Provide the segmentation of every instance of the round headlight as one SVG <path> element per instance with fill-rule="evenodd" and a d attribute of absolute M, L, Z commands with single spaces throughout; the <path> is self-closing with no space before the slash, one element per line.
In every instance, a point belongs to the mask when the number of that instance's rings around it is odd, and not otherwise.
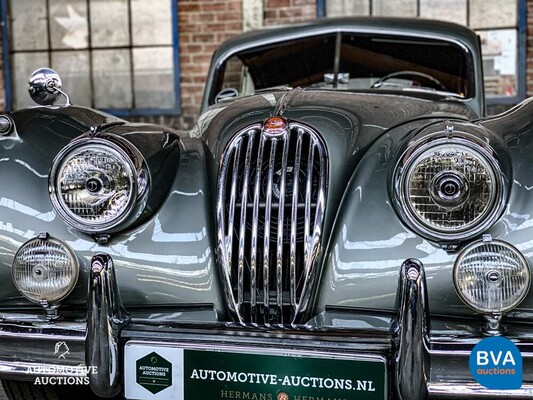
<path fill-rule="evenodd" d="M 42 302 L 55 303 L 66 297 L 72 290 L 77 282 L 79 271 L 78 259 L 68 245 L 58 240 L 51 238 L 44 239 L 34 238 L 22 245 L 15 255 L 12 267 L 12 278 L 16 287 L 23 296 L 34 302 Z"/>
<path fill-rule="evenodd" d="M 460 253 L 455 263 L 453 273 L 455 288 L 462 301 L 475 310 L 484 313 L 499 314 L 515 307 L 523 300 L 529 289 L 531 277 L 528 263 L 522 254 L 514 247 L 504 242 L 498 241 L 485 242 L 479 241 L 469 245 Z"/>
<path fill-rule="evenodd" d="M 96 232 L 108 230 L 120 224 L 129 214 L 135 203 L 138 185 L 135 167 L 131 159 L 122 148 L 110 141 L 99 139 L 91 139 L 87 141 L 75 142 L 65 148 L 55 159 L 50 176 L 50 190 L 52 203 L 56 211 L 71 225 L 83 231 L 90 232 Z"/>
<path fill-rule="evenodd" d="M 419 147 L 409 154 L 401 169 L 399 193 L 401 206 L 409 219 L 421 232 L 435 237 L 453 239 L 471 237 L 483 231 L 495 221 L 503 204 L 501 200 L 503 186 L 501 173 L 494 157 L 482 148 L 467 140 L 457 138 L 435 140 Z"/>

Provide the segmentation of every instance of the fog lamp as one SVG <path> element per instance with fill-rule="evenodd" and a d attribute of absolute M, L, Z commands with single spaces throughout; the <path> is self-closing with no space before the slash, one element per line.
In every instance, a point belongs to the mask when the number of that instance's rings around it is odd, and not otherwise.
<path fill-rule="evenodd" d="M 459 255 L 455 263 L 453 272 L 455 288 L 459 296 L 466 305 L 479 312 L 494 315 L 501 314 L 514 308 L 524 299 L 529 289 L 531 278 L 530 270 L 526 259 L 516 248 L 506 242 L 496 241 L 481 241 L 475 242 L 466 247 Z"/>
<path fill-rule="evenodd" d="M 12 267 L 12 278 L 16 287 L 22 295 L 31 301 L 43 304 L 53 304 L 65 298 L 72 290 L 77 282 L 79 271 L 79 264 L 76 256 L 69 246 L 58 240 L 42 234 L 37 238 L 32 239 L 22 245 L 16 253 Z"/>

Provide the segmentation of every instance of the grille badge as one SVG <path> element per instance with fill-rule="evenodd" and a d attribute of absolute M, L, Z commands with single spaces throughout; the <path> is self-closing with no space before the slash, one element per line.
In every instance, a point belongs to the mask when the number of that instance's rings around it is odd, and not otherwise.
<path fill-rule="evenodd" d="M 271 117 L 266 120 L 263 125 L 262 130 L 264 134 L 270 137 L 276 137 L 281 136 L 287 132 L 287 123 L 284 118 L 275 116 L 276 117 Z"/>

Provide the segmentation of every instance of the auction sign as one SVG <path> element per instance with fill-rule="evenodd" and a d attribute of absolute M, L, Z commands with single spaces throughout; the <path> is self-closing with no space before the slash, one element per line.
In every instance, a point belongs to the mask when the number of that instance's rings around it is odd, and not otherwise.
<path fill-rule="evenodd" d="M 125 393 L 127 398 L 140 400 L 163 399 L 194 400 L 198 399 L 223 400 L 230 399 L 253 400 L 385 400 L 387 392 L 385 359 L 378 357 L 353 356 L 335 353 L 315 355 L 304 352 L 249 348 L 221 349 L 180 347 L 176 345 L 156 343 L 130 342 L 125 347 Z"/>

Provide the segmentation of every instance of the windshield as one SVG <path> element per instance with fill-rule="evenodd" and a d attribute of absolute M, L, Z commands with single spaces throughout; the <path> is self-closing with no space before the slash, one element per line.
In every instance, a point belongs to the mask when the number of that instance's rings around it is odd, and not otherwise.
<path fill-rule="evenodd" d="M 384 35 L 380 36 L 356 33 L 343 33 L 339 32 L 285 41 L 245 50 L 233 55 L 220 68 L 216 85 L 214 102 L 237 96 L 249 95 L 259 91 L 276 88 L 311 87 L 342 90 L 395 90 L 430 91 L 462 98 L 474 97 L 473 68 L 470 55 L 464 48 L 452 42 L 441 40 Z"/>

